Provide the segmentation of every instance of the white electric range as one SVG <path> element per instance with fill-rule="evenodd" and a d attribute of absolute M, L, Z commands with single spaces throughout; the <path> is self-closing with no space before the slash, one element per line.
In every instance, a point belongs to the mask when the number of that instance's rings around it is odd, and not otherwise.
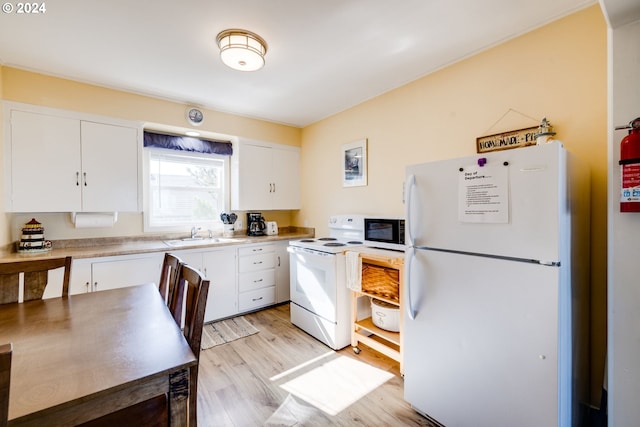
<path fill-rule="evenodd" d="M 351 311 L 349 290 L 346 285 L 345 260 L 344 251 L 364 246 L 364 215 L 336 215 L 329 218 L 329 237 L 312 238 L 293 241 L 289 242 L 291 289 L 291 319 L 292 323 L 332 348 L 338 350 L 351 344 Z"/>

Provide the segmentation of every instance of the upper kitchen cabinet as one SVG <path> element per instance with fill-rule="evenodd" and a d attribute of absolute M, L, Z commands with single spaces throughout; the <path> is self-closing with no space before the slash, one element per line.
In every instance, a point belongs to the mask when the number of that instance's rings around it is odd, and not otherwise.
<path fill-rule="evenodd" d="M 232 210 L 289 210 L 301 208 L 300 193 L 300 148 L 291 146 L 252 141 L 245 141 L 241 140 L 235 149 L 233 166 L 232 197 Z"/>
<path fill-rule="evenodd" d="M 5 153 L 6 211 L 14 212 L 139 212 L 139 145 L 140 129 L 134 125 L 124 125 L 115 121 L 86 119 L 73 112 L 33 107 L 33 109 L 12 107 L 5 116 L 9 121 L 6 125 Z"/>

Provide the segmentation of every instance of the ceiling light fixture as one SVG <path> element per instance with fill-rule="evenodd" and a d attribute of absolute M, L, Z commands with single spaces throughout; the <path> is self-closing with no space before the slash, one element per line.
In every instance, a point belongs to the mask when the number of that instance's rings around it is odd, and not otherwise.
<path fill-rule="evenodd" d="M 267 44 L 261 37 L 252 32 L 240 29 L 228 29 L 219 33 L 216 38 L 217 43 L 220 49 L 220 56 L 223 63 L 233 69 L 243 71 L 256 71 L 263 67 L 265 63 L 264 56 L 267 51 Z"/>

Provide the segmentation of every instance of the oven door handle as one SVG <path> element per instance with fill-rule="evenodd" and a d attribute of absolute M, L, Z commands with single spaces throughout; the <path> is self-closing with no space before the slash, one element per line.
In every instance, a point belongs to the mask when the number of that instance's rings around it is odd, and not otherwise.
<path fill-rule="evenodd" d="M 289 246 L 288 245 L 287 250 L 288 252 L 293 254 L 298 253 L 315 255 L 320 256 L 332 256 L 333 254 L 313 250 L 305 248 Z"/>

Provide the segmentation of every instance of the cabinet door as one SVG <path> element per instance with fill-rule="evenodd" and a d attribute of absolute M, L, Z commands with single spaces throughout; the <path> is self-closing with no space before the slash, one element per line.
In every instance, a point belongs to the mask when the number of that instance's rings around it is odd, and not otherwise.
<path fill-rule="evenodd" d="M 276 295 L 276 303 L 281 303 L 290 300 L 290 270 L 289 255 L 287 251 L 288 241 L 284 241 L 276 243 L 275 264 L 275 273 Z"/>
<path fill-rule="evenodd" d="M 271 159 L 271 148 L 262 146 L 245 144 L 241 146 L 240 151 L 238 177 L 239 175 L 239 189 L 237 202 L 238 206 L 234 208 L 240 210 L 269 209 L 271 205 L 272 188 L 271 175 L 272 166 Z"/>
<path fill-rule="evenodd" d="M 238 312 L 238 294 L 236 282 L 236 250 L 233 248 L 227 248 L 203 253 L 203 263 L 205 276 L 210 280 L 210 285 L 205 314 L 205 322 L 208 322 L 237 314 Z"/>
<path fill-rule="evenodd" d="M 92 263 L 92 259 L 74 259 L 72 262 L 69 290 L 69 294 L 71 295 L 91 292 L 92 288 L 91 284 L 92 280 L 91 271 Z"/>
<path fill-rule="evenodd" d="M 285 210 L 301 208 L 300 166 L 300 152 L 296 149 L 278 149 L 274 148 L 272 158 L 273 166 L 272 179 L 273 185 L 272 202 L 271 209 L 280 209 Z"/>
<path fill-rule="evenodd" d="M 19 212 L 60 212 L 79 211 L 81 207 L 81 190 L 79 179 L 81 168 L 80 145 L 80 127 L 79 120 L 14 110 L 11 113 L 11 146 L 10 164 L 11 176 L 7 178 L 11 184 L 8 196 L 8 211 Z"/>
<path fill-rule="evenodd" d="M 134 128 L 83 121 L 81 125 L 82 153 L 82 170 L 83 210 L 91 212 L 117 211 L 122 212 L 139 212 L 138 199 L 138 130 Z"/>
<path fill-rule="evenodd" d="M 163 257 L 163 253 L 154 253 L 141 256 L 132 256 L 109 258 L 92 263 L 92 269 L 93 291 L 99 291 L 148 283 L 153 283 L 158 284 L 160 277 L 161 268 Z"/>

